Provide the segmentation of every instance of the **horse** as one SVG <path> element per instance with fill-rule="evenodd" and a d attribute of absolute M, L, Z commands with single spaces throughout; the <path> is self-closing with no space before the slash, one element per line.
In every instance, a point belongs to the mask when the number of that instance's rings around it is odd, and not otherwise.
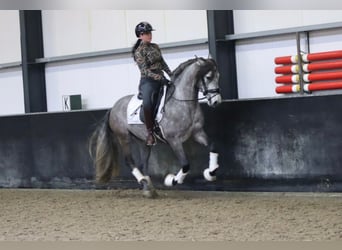
<path fill-rule="evenodd" d="M 203 171 L 204 178 L 208 181 L 212 181 L 216 180 L 216 171 L 218 168 L 218 155 L 213 142 L 209 143 L 208 137 L 203 129 L 204 119 L 198 97 L 200 91 L 203 95 L 202 99 L 206 99 L 209 106 L 215 107 L 221 103 L 221 97 L 219 89 L 219 74 L 215 60 L 208 58 L 197 57 L 181 63 L 172 73 L 171 78 L 171 83 L 166 92 L 166 96 L 163 109 L 164 113 L 159 125 L 162 129 L 165 141 L 171 148 L 177 158 L 181 167 L 177 174 L 167 174 L 164 180 L 164 185 L 171 187 L 178 184 L 182 184 L 190 168 L 189 162 L 184 152 L 183 143 L 191 137 L 197 142 L 207 147 L 209 152 L 209 167 Z M 148 174 L 148 161 L 152 146 L 140 145 L 144 157 L 140 157 L 138 164 L 134 161 L 132 154 L 132 144 L 135 139 L 144 140 L 148 134 L 144 124 L 128 124 L 127 117 L 127 107 L 129 102 L 133 95 L 127 95 L 118 100 L 106 114 L 93 133 L 90 138 L 89 146 L 91 154 L 95 164 L 96 174 L 96 182 L 101 183 L 105 183 L 109 182 L 111 178 L 119 174 L 118 153 L 122 152 L 126 163 L 130 168 L 133 175 L 142 187 L 144 196 L 152 198 L 157 197 L 157 193 Z"/>

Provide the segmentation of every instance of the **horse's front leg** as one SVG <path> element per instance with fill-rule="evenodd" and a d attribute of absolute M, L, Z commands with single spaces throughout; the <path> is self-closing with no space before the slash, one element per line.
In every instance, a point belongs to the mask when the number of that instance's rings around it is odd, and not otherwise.
<path fill-rule="evenodd" d="M 182 184 L 185 178 L 189 171 L 190 167 L 189 163 L 185 154 L 182 142 L 180 141 L 173 141 L 169 140 L 168 142 L 180 163 L 182 167 L 178 172 L 176 175 L 172 174 L 168 174 L 165 178 L 164 183 L 167 186 L 174 186 L 177 184 Z"/>
<path fill-rule="evenodd" d="M 204 178 L 208 181 L 215 181 L 216 179 L 216 172 L 219 166 L 218 163 L 218 154 L 216 150 L 215 145 L 213 142 L 208 143 L 208 139 L 206 134 L 202 129 L 196 132 L 193 137 L 194 137 L 195 141 L 207 147 L 209 146 L 210 151 L 209 156 L 209 167 L 204 170 L 203 173 Z"/>

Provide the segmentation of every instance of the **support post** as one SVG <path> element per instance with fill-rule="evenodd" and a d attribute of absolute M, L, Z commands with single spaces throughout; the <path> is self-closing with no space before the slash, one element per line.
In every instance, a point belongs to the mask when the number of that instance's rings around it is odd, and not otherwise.
<path fill-rule="evenodd" d="M 297 31 L 296 36 L 297 54 L 299 70 L 299 78 L 300 94 L 303 95 L 304 93 L 304 88 L 303 75 L 303 71 L 302 66 L 303 68 L 303 63 L 301 51 L 301 39 L 300 32 L 298 32 Z"/>
<path fill-rule="evenodd" d="M 231 10 L 207 10 L 208 31 L 209 51 L 213 59 L 215 59 L 218 65 L 218 69 L 220 73 L 220 81 L 219 83 L 221 91 L 221 95 L 223 99 L 238 99 L 237 78 L 236 68 L 235 49 L 235 41 L 225 41 L 225 35 L 234 34 L 233 11 Z"/>
<path fill-rule="evenodd" d="M 22 63 L 23 81 L 25 113 L 38 112 L 46 112 L 47 110 L 46 94 L 45 71 L 45 64 L 36 63 L 36 59 L 44 57 L 41 10 L 19 10 L 20 21 L 21 43 Z"/>

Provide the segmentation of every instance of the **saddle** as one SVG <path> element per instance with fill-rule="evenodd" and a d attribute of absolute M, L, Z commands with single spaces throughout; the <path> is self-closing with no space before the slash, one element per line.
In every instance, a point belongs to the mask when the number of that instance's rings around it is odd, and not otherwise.
<path fill-rule="evenodd" d="M 145 119 L 144 118 L 144 113 L 142 107 L 142 100 L 143 99 L 139 98 L 139 94 L 134 94 L 131 98 L 128 104 L 127 109 L 127 120 L 128 124 L 144 124 Z M 165 100 L 167 90 L 167 86 L 163 86 L 162 89 L 159 94 L 155 112 L 156 113 L 155 118 L 155 124 L 154 133 L 157 138 L 164 142 L 166 142 L 164 138 L 164 136 L 162 128 L 159 124 L 163 117 L 164 111 Z"/>

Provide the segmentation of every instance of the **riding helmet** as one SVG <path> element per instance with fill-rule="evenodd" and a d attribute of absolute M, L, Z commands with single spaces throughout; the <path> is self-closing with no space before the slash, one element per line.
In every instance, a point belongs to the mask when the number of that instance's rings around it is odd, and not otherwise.
<path fill-rule="evenodd" d="M 145 33 L 149 32 L 154 31 L 154 30 L 151 25 L 147 22 L 141 22 L 137 25 L 136 25 L 135 29 L 135 33 L 137 37 L 139 37 L 141 33 Z"/>

